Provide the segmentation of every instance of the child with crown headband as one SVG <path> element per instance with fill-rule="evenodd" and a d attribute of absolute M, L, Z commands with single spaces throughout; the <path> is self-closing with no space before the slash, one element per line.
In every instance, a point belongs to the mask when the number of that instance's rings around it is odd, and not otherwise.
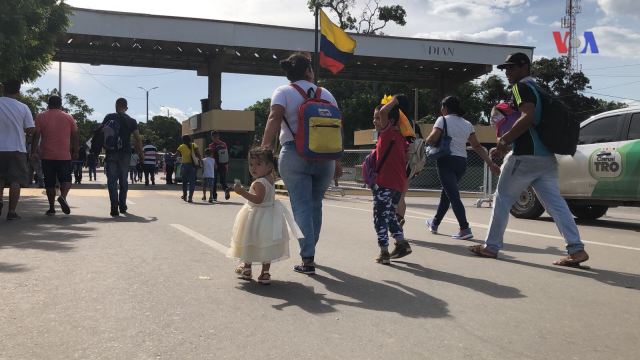
<path fill-rule="evenodd" d="M 404 238 L 404 234 L 396 216 L 396 209 L 402 193 L 407 184 L 406 163 L 407 142 L 397 126 L 400 119 L 399 99 L 405 95 L 396 95 L 389 99 L 386 95 L 381 104 L 375 108 L 373 121 L 378 137 L 375 151 L 376 157 L 376 167 L 377 176 L 372 188 L 373 200 L 374 225 L 377 235 L 378 245 L 380 249 L 380 253 L 375 261 L 382 264 L 390 264 L 390 259 L 404 257 L 412 252 L 410 245 Z M 395 249 L 390 253 L 388 249 L 389 243 L 389 231 L 395 240 Z"/>

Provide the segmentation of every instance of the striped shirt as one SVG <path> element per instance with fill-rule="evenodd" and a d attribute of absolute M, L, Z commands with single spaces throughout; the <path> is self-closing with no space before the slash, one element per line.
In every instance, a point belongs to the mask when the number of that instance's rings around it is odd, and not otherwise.
<path fill-rule="evenodd" d="M 144 159 L 144 164 L 147 165 L 156 165 L 156 158 L 157 150 L 155 146 L 148 144 L 150 145 L 146 145 L 143 147 Z"/>

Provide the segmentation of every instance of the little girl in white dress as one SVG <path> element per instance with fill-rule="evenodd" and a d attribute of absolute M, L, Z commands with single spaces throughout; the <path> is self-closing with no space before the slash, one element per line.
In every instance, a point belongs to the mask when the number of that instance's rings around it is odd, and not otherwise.
<path fill-rule="evenodd" d="M 269 271 L 271 262 L 289 258 L 289 228 L 294 238 L 301 238 L 302 235 L 291 214 L 279 201 L 275 199 L 274 172 L 276 163 L 271 150 L 264 148 L 252 148 L 249 153 L 249 172 L 255 180 L 247 192 L 238 182 L 234 186 L 234 191 L 248 201 L 241 209 L 235 219 L 230 247 L 227 256 L 242 261 L 235 270 L 241 279 L 251 280 L 251 264 L 255 262 L 262 263 L 262 270 L 257 282 L 268 285 L 271 279 Z"/>

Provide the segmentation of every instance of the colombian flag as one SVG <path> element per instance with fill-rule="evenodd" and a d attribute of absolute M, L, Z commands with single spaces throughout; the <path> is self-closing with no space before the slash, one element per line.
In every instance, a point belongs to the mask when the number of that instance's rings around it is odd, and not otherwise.
<path fill-rule="evenodd" d="M 329 70 L 335 75 L 344 68 L 345 64 L 350 60 L 353 55 L 356 45 L 356 41 L 351 38 L 347 33 L 338 26 L 332 23 L 326 14 L 321 10 L 319 10 L 321 39 L 320 46 L 320 66 Z"/>

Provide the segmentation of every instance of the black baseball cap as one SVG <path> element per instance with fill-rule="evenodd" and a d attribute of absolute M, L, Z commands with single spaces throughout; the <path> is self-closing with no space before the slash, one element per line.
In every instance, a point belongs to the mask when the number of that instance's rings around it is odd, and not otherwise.
<path fill-rule="evenodd" d="M 530 65 L 531 63 L 529 58 L 526 54 L 519 52 L 518 53 L 514 53 L 507 56 L 504 63 L 497 66 L 498 69 L 505 69 L 507 66 L 512 65 L 522 66 L 523 65 Z"/>

